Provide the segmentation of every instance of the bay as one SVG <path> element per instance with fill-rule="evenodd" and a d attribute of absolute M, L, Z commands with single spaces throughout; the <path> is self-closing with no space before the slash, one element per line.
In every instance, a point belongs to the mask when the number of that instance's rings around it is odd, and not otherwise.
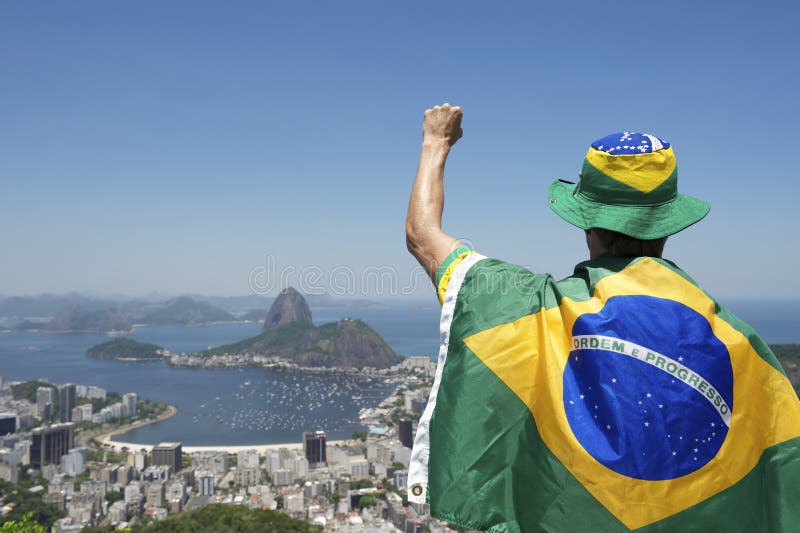
<path fill-rule="evenodd" d="M 324 429 L 331 439 L 347 438 L 360 427 L 356 419 L 361 408 L 375 406 L 392 391 L 393 385 L 377 380 L 368 381 L 354 376 L 290 373 L 258 368 L 224 369 L 201 369 L 173 368 L 161 362 L 124 362 L 88 358 L 85 353 L 88 348 L 109 338 L 102 334 L 79 333 L 52 334 L 35 332 L 0 333 L 0 375 L 9 380 L 28 380 L 44 378 L 56 383 L 71 382 L 98 386 L 117 392 L 137 392 L 141 397 L 176 405 L 179 414 L 165 421 L 136 429 L 118 437 L 122 441 L 150 444 L 163 441 L 178 441 L 188 445 L 241 445 L 298 442 L 303 430 Z M 347 317 L 363 319 L 379 332 L 396 352 L 402 355 L 425 355 L 435 358 L 438 351 L 438 309 L 434 306 L 391 305 L 384 309 L 360 309 L 318 308 L 313 310 L 314 322 L 319 324 Z M 128 337 L 164 346 L 174 352 L 191 352 L 257 335 L 262 328 L 260 323 L 224 323 L 204 327 L 170 326 L 140 327 Z M 770 343 L 800 343 L 800 300 L 721 299 L 721 303 L 752 326 Z"/>
<path fill-rule="evenodd" d="M 88 348 L 109 338 L 102 334 L 72 333 L 12 332 L 0 334 L 0 373 L 6 380 L 25 380 L 44 379 L 58 383 L 70 382 L 98 386 L 121 393 L 136 392 L 142 397 L 175 405 L 179 412 L 169 420 L 135 429 L 116 438 L 122 441 L 149 444 L 164 441 L 178 441 L 188 445 L 238 445 L 298 442 L 302 431 L 324 429 L 331 439 L 349 438 L 353 432 L 362 429 L 357 420 L 360 409 L 375 406 L 393 391 L 393 385 L 352 375 L 286 372 L 260 368 L 214 369 L 173 368 L 162 362 L 127 362 L 89 358 L 85 353 Z M 348 317 L 364 319 L 383 336 L 396 352 L 405 355 L 433 355 L 438 343 L 437 309 L 418 310 L 391 309 L 315 309 L 314 320 L 317 324 Z M 202 327 L 170 326 L 139 327 L 127 337 L 157 344 L 175 352 L 192 352 L 256 335 L 262 330 L 259 323 L 226 323 Z"/>

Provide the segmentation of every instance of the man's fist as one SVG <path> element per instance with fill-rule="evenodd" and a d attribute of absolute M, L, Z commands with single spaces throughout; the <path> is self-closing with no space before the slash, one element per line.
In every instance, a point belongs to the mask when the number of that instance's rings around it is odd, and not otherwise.
<path fill-rule="evenodd" d="M 463 114 L 460 106 L 451 106 L 447 102 L 441 106 L 436 106 L 425 111 L 423 125 L 423 137 L 424 141 L 430 141 L 434 142 L 442 140 L 446 141 L 449 146 L 451 146 L 462 137 L 461 121 Z"/>

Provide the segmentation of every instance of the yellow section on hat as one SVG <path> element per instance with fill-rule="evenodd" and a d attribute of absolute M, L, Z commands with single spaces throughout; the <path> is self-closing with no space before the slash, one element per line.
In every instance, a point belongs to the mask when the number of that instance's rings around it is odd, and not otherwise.
<path fill-rule="evenodd" d="M 648 193 L 655 189 L 670 177 L 676 168 L 676 160 L 671 146 L 665 149 L 647 153 L 626 155 L 614 155 L 592 148 L 587 152 L 586 159 L 590 164 L 608 176 L 618 181 L 644 193 Z"/>

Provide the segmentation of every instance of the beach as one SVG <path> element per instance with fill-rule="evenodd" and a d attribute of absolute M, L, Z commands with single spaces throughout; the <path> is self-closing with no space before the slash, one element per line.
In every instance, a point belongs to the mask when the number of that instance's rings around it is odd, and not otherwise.
<path fill-rule="evenodd" d="M 133 423 L 120 426 L 109 431 L 103 432 L 95 435 L 90 431 L 84 434 L 79 434 L 78 438 L 78 442 L 84 445 L 93 438 L 96 442 L 104 443 L 114 436 L 119 434 L 123 434 L 133 429 L 163 421 L 169 419 L 177 413 L 177 407 L 168 404 L 166 411 L 154 419 L 141 420 Z"/>
<path fill-rule="evenodd" d="M 302 442 L 290 442 L 292 443 L 274 444 L 228 445 L 196 446 L 183 446 L 182 451 L 189 454 L 206 452 L 223 451 L 231 454 L 235 454 L 241 451 L 252 450 L 256 450 L 261 456 L 270 451 L 276 451 L 282 448 L 294 450 L 302 450 L 303 446 Z M 107 435 L 102 439 L 98 439 L 101 443 L 104 449 L 116 452 L 128 452 L 144 450 L 149 453 L 155 445 L 149 444 L 130 443 L 110 440 L 113 435 Z M 336 440 L 327 442 L 327 446 L 333 446 L 346 445 L 353 442 L 352 440 Z"/>

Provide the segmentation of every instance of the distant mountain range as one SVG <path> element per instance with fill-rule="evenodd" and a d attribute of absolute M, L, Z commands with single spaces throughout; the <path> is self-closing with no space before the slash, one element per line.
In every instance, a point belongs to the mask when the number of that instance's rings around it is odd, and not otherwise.
<path fill-rule="evenodd" d="M 197 325 L 240 320 L 263 321 L 266 315 L 266 310 L 275 299 L 256 295 L 233 297 L 185 296 L 163 300 L 119 300 L 90 297 L 75 293 L 60 295 L 45 294 L 32 297 L 9 297 L 0 299 L 0 317 L 14 329 L 56 331 L 126 332 L 135 324 L 161 325 L 170 324 Z M 308 296 L 310 303 L 316 307 L 347 308 L 378 308 L 383 306 L 373 301 L 360 299 L 338 299 L 324 295 Z"/>
<path fill-rule="evenodd" d="M 134 324 L 161 325 L 173 324 L 190 325 L 203 325 L 215 322 L 235 321 L 235 317 L 226 311 L 204 302 L 199 302 L 187 297 L 181 297 L 157 303 L 130 302 L 122 305 L 104 309 L 96 309 L 79 305 L 73 305 L 59 312 L 50 321 L 37 321 L 25 320 L 18 324 L 15 329 L 26 330 L 41 330 L 57 332 L 72 332 L 76 331 L 93 332 L 123 332 L 130 331 Z"/>

